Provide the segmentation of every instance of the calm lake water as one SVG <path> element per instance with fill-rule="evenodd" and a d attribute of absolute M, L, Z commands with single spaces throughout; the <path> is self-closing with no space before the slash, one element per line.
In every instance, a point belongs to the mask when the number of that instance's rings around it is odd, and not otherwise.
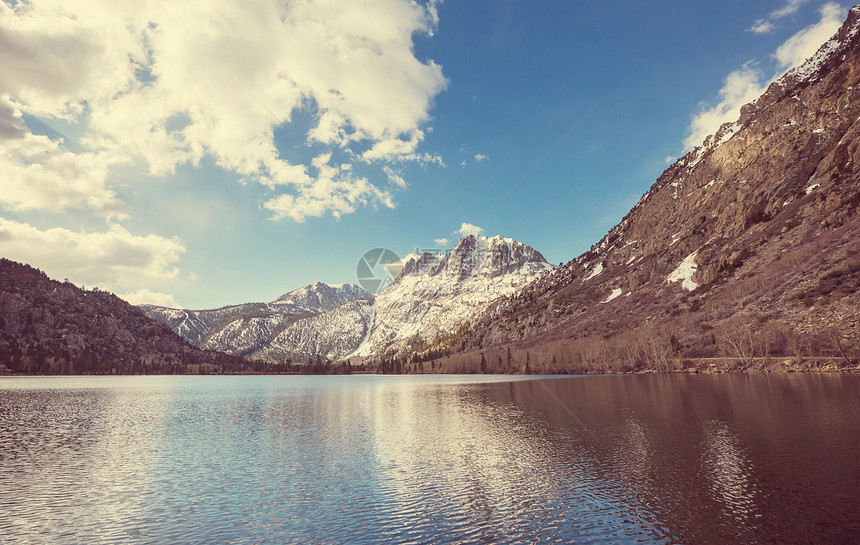
<path fill-rule="evenodd" d="M 292 376 L 216 377 L 96 377 L 0 378 L 0 542 L 17 544 L 180 543 L 727 543 L 860 543 L 860 376 L 737 376 L 634 376 L 553 378 L 469 377 L 314 377 Z"/>

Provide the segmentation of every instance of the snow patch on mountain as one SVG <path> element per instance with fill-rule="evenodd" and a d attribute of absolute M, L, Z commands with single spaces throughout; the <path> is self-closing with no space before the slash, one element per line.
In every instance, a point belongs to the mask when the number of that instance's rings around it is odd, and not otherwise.
<path fill-rule="evenodd" d="M 688 291 L 692 291 L 698 287 L 698 284 L 691 279 L 697 270 L 696 258 L 699 251 L 695 251 L 686 257 L 681 263 L 667 278 L 667 283 L 671 283 L 680 281 L 682 284 L 682 288 Z"/>
<path fill-rule="evenodd" d="M 584 279 L 584 281 L 587 281 L 591 279 L 596 277 L 602 273 L 604 268 L 602 263 L 598 263 L 590 272 Z"/>
<path fill-rule="evenodd" d="M 619 288 L 616 288 L 612 290 L 612 291 L 608 296 L 601 301 L 601 303 L 607 303 L 613 300 L 622 295 L 623 291 L 623 290 Z"/>

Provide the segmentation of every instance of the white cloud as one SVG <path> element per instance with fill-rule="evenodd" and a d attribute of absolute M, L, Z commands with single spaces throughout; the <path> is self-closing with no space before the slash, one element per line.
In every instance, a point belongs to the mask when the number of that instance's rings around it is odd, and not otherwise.
<path fill-rule="evenodd" d="M 743 67 L 731 73 L 727 76 L 719 93 L 720 100 L 716 105 L 703 107 L 694 117 L 689 128 L 690 133 L 683 144 L 689 149 L 701 144 L 707 136 L 715 133 L 722 124 L 736 120 L 739 115 L 742 106 L 755 100 L 764 92 L 766 86 L 761 80 L 761 75 L 759 71 L 748 64 Z"/>
<path fill-rule="evenodd" d="M 148 286 L 152 288 L 161 288 L 169 286 L 179 273 L 177 263 L 185 248 L 177 238 L 167 238 L 155 235 L 138 236 L 117 225 L 112 225 L 104 232 L 77 232 L 62 228 L 41 230 L 29 224 L 0 218 L 0 255 L 38 267 L 55 280 L 66 278 L 78 285 L 96 286 L 114 291 L 124 291 Z"/>
<path fill-rule="evenodd" d="M 775 56 L 781 67 L 789 69 L 800 65 L 817 51 L 819 47 L 829 39 L 840 27 L 845 16 L 845 10 L 835 3 L 829 3 L 822 6 L 819 11 L 821 18 L 819 22 L 802 30 L 791 37 L 776 50 Z"/>
<path fill-rule="evenodd" d="M 336 218 L 346 213 L 353 213 L 359 205 L 372 206 L 382 204 L 390 208 L 395 206 L 390 192 L 380 189 L 364 178 L 356 176 L 347 165 L 330 166 L 331 154 L 327 153 L 314 158 L 312 164 L 319 174 L 314 180 L 302 186 L 302 190 L 296 194 L 282 194 L 265 202 L 264 208 L 273 212 L 273 220 L 289 218 L 298 223 L 304 222 L 308 217 L 318 217 L 330 212 Z"/>
<path fill-rule="evenodd" d="M 390 203 L 390 197 L 363 178 L 343 176 L 335 182 L 311 174 L 312 165 L 292 164 L 278 155 L 273 128 L 289 121 L 299 109 L 313 114 L 307 142 L 343 151 L 368 163 L 403 161 L 443 164 L 440 156 L 419 151 L 435 96 L 447 86 L 440 65 L 414 57 L 413 36 L 417 33 L 432 34 L 438 19 L 435 4 L 423 5 L 405 0 L 310 1 L 300 2 L 213 0 L 204 4 L 161 0 L 122 4 L 107 0 L 73 3 L 62 0 L 37 0 L 12 6 L 0 2 L 0 97 L 6 96 L 25 114 L 66 119 L 81 127 L 84 152 L 75 153 L 57 144 L 43 153 L 61 162 L 96 163 L 90 179 L 82 175 L 86 168 L 71 169 L 75 177 L 67 180 L 80 194 L 97 196 L 107 209 L 118 205 L 110 190 L 109 168 L 122 158 L 141 158 L 152 175 L 171 174 L 179 164 L 197 164 L 205 156 L 212 156 L 218 166 L 277 191 L 289 190 L 269 202 L 302 202 L 301 213 L 274 214 L 278 217 L 303 218 L 320 210 L 337 213 L 355 210 L 355 204 Z M 6 208 L 34 206 L 40 203 L 6 199 Z M 90 206 L 84 197 L 69 197 L 65 206 Z M 5 159 L 26 166 L 31 159 L 18 153 Z M 15 133 L 19 141 L 29 135 Z"/>
<path fill-rule="evenodd" d="M 109 152 L 92 152 L 72 153 L 63 148 L 62 143 L 41 135 L 33 135 L 23 122 L 21 111 L 7 99 L 0 98 L 0 170 L 3 174 L 0 183 L 0 206 L 13 211 L 48 210 L 59 211 L 69 207 L 87 207 L 100 214 L 109 217 L 125 217 L 124 208 L 107 184 L 108 173 L 111 166 L 123 162 L 122 156 Z"/>
<path fill-rule="evenodd" d="M 478 163 L 489 160 L 489 157 L 483 154 L 478 153 L 473 155 L 472 158 L 474 162 Z M 460 168 L 465 168 L 469 163 L 469 158 L 462 160 L 459 164 Z M 465 148 L 461 145 L 460 151 L 465 153 Z"/>
<path fill-rule="evenodd" d="M 780 19 L 793 14 L 797 12 L 800 6 L 809 0 L 787 0 L 786 4 L 775 10 L 770 14 L 770 18 Z"/>
<path fill-rule="evenodd" d="M 770 77 L 766 76 L 758 65 L 750 62 L 727 76 L 719 93 L 719 102 L 714 105 L 703 105 L 698 113 L 694 116 L 688 129 L 689 135 L 683 143 L 688 150 L 701 144 L 707 136 L 715 133 L 723 123 L 736 121 L 739 116 L 741 107 L 757 99 L 769 85 L 787 71 L 801 64 L 815 53 L 839 28 L 845 15 L 845 10 L 836 4 L 828 2 L 819 9 L 820 21 L 798 32 L 777 48 L 773 56 L 777 63 L 777 72 Z"/>
<path fill-rule="evenodd" d="M 170 308 L 184 308 L 178 304 L 173 295 L 159 292 L 155 292 L 147 289 L 142 289 L 135 292 L 116 294 L 121 298 L 134 305 L 152 305 Z"/>
<path fill-rule="evenodd" d="M 444 167 L 445 165 L 442 159 L 438 154 L 420 153 L 416 151 L 424 137 L 423 131 L 415 130 L 408 135 L 408 139 L 398 138 L 386 138 L 377 142 L 360 156 L 365 163 L 384 161 L 392 162 L 396 161 L 400 162 L 407 161 L 416 162 L 423 165 L 434 164 Z"/>
<path fill-rule="evenodd" d="M 434 239 L 434 241 L 437 245 L 438 246 L 442 247 L 448 245 L 450 239 L 446 238 L 436 238 L 438 239 Z"/>
<path fill-rule="evenodd" d="M 401 188 L 405 188 L 409 185 L 400 174 L 389 166 L 384 166 L 383 170 L 387 176 L 390 182 L 396 186 Z"/>
<path fill-rule="evenodd" d="M 466 237 L 470 235 L 479 235 L 484 232 L 484 229 L 477 226 L 469 223 L 463 222 L 459 230 L 457 231 L 462 237 Z"/>
<path fill-rule="evenodd" d="M 775 27 L 775 23 L 781 19 L 797 12 L 802 4 L 808 2 L 808 0 L 787 0 L 786 3 L 773 11 L 765 18 L 759 19 L 747 30 L 758 34 L 765 34 L 771 32 Z"/>
<path fill-rule="evenodd" d="M 759 34 L 763 34 L 770 33 L 775 27 L 774 23 L 768 19 L 758 19 L 747 31 Z"/>

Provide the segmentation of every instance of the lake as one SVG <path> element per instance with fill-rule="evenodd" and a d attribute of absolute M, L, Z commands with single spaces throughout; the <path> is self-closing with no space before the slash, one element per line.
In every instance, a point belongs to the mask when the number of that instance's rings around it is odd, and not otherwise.
<path fill-rule="evenodd" d="M 159 543 L 723 543 L 857 543 L 860 539 L 860 375 L 659 375 L 564 377 L 444 376 L 254 376 L 0 377 L 0 544 Z"/>

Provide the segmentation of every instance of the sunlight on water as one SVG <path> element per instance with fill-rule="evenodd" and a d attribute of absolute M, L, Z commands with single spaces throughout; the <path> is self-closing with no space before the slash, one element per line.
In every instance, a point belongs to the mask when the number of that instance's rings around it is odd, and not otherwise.
<path fill-rule="evenodd" d="M 860 376 L 648 376 L 513 380 L 503 377 L 290 377 L 134 377 L 0 378 L 0 543 L 382 543 L 538 542 L 543 543 L 840 543 L 860 534 L 860 400 Z"/>

